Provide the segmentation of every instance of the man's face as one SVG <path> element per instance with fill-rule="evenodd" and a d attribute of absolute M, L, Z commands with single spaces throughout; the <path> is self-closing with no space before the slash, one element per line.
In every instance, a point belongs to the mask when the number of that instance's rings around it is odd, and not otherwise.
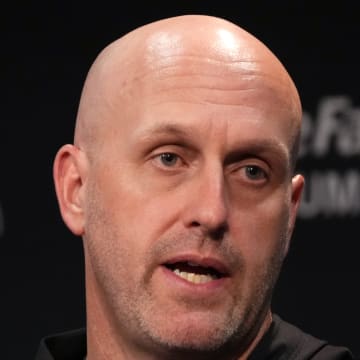
<path fill-rule="evenodd" d="M 162 344 L 172 348 L 191 348 L 209 351 L 239 337 L 244 340 L 253 335 L 269 308 L 272 290 L 287 248 L 297 201 L 295 197 L 296 180 L 291 179 L 290 154 L 293 138 L 292 111 L 287 99 L 287 86 L 256 70 L 249 74 L 238 64 L 184 57 L 173 62 L 172 67 L 164 67 L 138 75 L 130 83 L 133 99 L 126 102 L 113 88 L 106 112 L 112 123 L 91 159 L 87 179 L 87 203 L 84 241 L 87 260 L 117 332 L 124 339 L 147 346 Z"/>

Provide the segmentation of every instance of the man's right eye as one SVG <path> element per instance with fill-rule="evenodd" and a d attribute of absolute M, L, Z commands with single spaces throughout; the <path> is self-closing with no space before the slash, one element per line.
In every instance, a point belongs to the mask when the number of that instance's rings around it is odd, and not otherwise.
<path fill-rule="evenodd" d="M 158 156 L 162 164 L 168 167 L 172 167 L 176 165 L 179 161 L 179 156 L 173 153 L 167 152 L 159 155 Z"/>

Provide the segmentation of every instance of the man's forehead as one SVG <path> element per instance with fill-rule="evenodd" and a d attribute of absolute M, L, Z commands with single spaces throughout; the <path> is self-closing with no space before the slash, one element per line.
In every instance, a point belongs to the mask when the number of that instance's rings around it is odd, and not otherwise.
<path fill-rule="evenodd" d="M 212 76 L 229 74 L 265 74 L 276 77 L 276 81 L 288 85 L 288 78 L 285 70 L 281 64 L 265 45 L 249 33 L 235 25 L 224 20 L 205 16 L 182 16 L 168 20 L 159 21 L 137 29 L 110 45 L 100 56 L 94 67 L 94 73 L 100 73 L 98 80 L 103 83 L 102 85 L 110 88 L 106 95 L 111 97 L 111 92 L 118 94 L 131 90 L 131 86 L 135 85 L 150 86 L 160 73 L 179 74 L 186 72 L 190 74 Z M 228 78 L 226 82 L 231 83 Z"/>

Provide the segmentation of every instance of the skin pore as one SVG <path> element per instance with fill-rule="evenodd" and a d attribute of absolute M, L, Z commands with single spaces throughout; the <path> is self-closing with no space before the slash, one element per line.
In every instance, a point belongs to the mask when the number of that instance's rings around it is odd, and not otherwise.
<path fill-rule="evenodd" d="M 284 258 L 287 252 L 303 187 L 303 176 L 293 174 L 300 129 L 301 107 L 295 86 L 279 60 L 257 39 L 235 25 L 214 17 L 191 15 L 163 20 L 138 28 L 111 44 L 100 53 L 90 70 L 83 89 L 77 118 L 74 145 L 65 145 L 58 152 L 54 166 L 54 176 L 62 217 L 72 232 L 83 237 L 86 269 L 86 283 L 88 360 L 107 359 L 246 359 L 271 323 L 271 296 Z"/>

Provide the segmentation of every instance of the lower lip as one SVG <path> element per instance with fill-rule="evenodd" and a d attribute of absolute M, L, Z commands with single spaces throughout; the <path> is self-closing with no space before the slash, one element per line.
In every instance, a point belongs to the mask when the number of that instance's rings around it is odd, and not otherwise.
<path fill-rule="evenodd" d="M 161 266 L 162 271 L 166 278 L 169 282 L 170 287 L 176 286 L 185 291 L 190 291 L 192 292 L 208 294 L 210 292 L 214 292 L 223 290 L 224 286 L 226 285 L 229 280 L 229 277 L 224 277 L 217 279 L 212 280 L 204 283 L 194 283 L 182 278 L 169 269 L 165 266 Z"/>

